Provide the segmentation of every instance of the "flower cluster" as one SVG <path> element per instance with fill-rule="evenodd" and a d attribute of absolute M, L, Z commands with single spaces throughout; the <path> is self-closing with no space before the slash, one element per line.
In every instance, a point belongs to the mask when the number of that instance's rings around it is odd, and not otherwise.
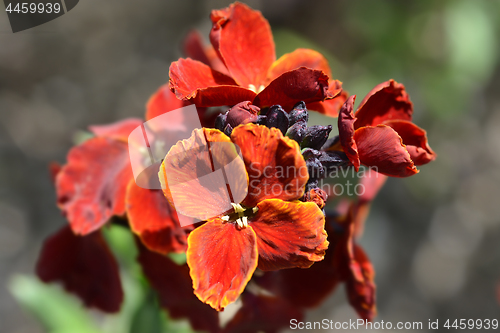
<path fill-rule="evenodd" d="M 100 231 L 106 224 L 115 223 L 133 232 L 139 253 L 138 260 L 152 288 L 157 292 L 161 305 L 174 318 L 188 318 L 193 328 L 212 332 L 255 331 L 275 331 L 286 326 L 291 318 L 300 319 L 306 310 L 318 305 L 341 283 L 345 283 L 349 301 L 362 318 L 370 320 L 376 315 L 374 271 L 366 253 L 356 244 L 373 200 L 387 177 L 407 177 L 418 173 L 417 167 L 433 160 L 437 157 L 428 145 L 425 131 L 411 122 L 413 107 L 403 85 L 390 80 L 375 87 L 363 100 L 357 110 L 353 111 L 354 95 L 349 97 L 339 81 L 331 79 L 332 73 L 325 58 L 314 50 L 300 49 L 276 59 L 270 26 L 260 13 L 241 3 L 235 3 L 227 8 L 212 11 L 211 46 L 205 46 L 195 31 L 185 41 L 186 58 L 173 62 L 170 67 L 170 81 L 152 96 L 146 107 L 145 121 L 189 104 L 196 105 L 202 126 L 172 147 L 156 170 L 163 190 L 143 189 L 135 183 L 127 145 L 129 134 L 143 123 L 142 119 L 128 119 L 109 125 L 89 127 L 93 137 L 71 149 L 65 165 L 53 168 L 58 206 L 70 224 L 46 240 L 37 264 L 37 274 L 44 282 L 61 281 L 67 290 L 78 295 L 86 305 L 107 312 L 118 312 L 124 297 L 117 264 Z M 357 173 L 361 165 L 378 171 L 360 179 L 366 191 L 354 200 L 341 200 L 337 207 L 331 205 L 320 182 L 333 170 L 353 168 Z M 232 161 L 236 147 L 242 159 L 234 167 L 237 172 L 224 174 L 227 184 L 237 184 L 246 195 L 240 198 L 229 191 L 232 207 L 219 212 L 228 195 L 228 186 L 207 189 L 200 176 Z M 220 327 L 217 312 L 239 299 L 243 302 L 240 309 L 224 328 Z M 331 116 L 331 124 L 308 126 L 310 110 Z M 169 253 L 186 253 L 186 263 L 180 265 L 169 259 Z M 203 155 L 200 141 L 219 149 L 218 154 Z M 181 215 L 198 223 L 181 227 Z M 213 107 L 230 106 L 227 112 L 214 112 Z M 339 135 L 329 138 L 336 121 Z"/>

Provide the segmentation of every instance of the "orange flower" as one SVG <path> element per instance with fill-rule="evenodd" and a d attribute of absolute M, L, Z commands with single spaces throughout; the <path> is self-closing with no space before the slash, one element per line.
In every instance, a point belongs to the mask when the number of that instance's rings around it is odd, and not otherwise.
<path fill-rule="evenodd" d="M 363 100 L 355 114 L 353 113 L 354 95 L 347 100 L 341 109 L 338 120 L 340 142 L 344 151 L 357 171 L 361 164 L 372 167 L 376 167 L 378 172 L 392 177 L 406 177 L 419 173 L 415 165 L 422 165 L 434 160 L 437 156 L 428 145 L 426 132 L 411 122 L 413 110 L 413 106 L 402 84 L 390 80 L 376 86 Z"/>
<path fill-rule="evenodd" d="M 310 108 L 331 116 L 337 116 L 340 105 L 344 102 L 347 96 L 342 90 L 342 82 L 335 80 L 328 82 L 331 72 L 326 59 L 318 52 L 307 49 L 299 49 L 276 60 L 275 47 L 269 24 L 259 11 L 256 11 L 241 3 L 234 3 L 227 8 L 212 11 L 211 18 L 213 26 L 209 37 L 214 48 L 204 48 L 198 35 L 190 34 L 185 45 L 186 53 L 193 58 L 179 59 L 170 66 L 170 87 L 179 99 L 193 102 L 198 106 L 207 106 L 234 105 L 243 101 L 249 101 L 262 108 L 277 104 L 288 110 L 299 101 L 309 103 Z"/>
<path fill-rule="evenodd" d="M 189 266 L 195 294 L 203 301 L 219 311 L 236 300 L 243 290 L 257 267 L 265 271 L 295 267 L 307 268 L 317 261 L 322 260 L 328 245 L 324 228 L 324 215 L 315 203 L 297 201 L 304 195 L 304 188 L 308 178 L 305 163 L 297 143 L 283 135 L 278 129 L 252 124 L 237 126 L 229 138 L 216 129 L 194 130 L 191 139 L 181 141 L 169 151 L 162 164 L 159 174 L 167 199 L 176 198 L 175 207 L 181 213 L 206 221 L 203 225 L 192 231 L 188 238 L 187 262 Z M 206 170 L 213 170 L 211 165 L 227 165 L 228 161 L 222 161 L 229 154 L 209 154 L 193 148 L 204 137 L 211 148 L 216 143 L 233 143 L 240 148 L 244 164 L 242 172 L 227 173 L 227 177 L 238 177 L 240 180 L 228 179 L 228 184 L 249 185 L 247 196 L 233 203 L 233 209 L 217 216 L 209 215 L 224 207 L 217 203 L 227 196 L 227 189 L 224 185 L 216 189 L 204 187 L 200 175 Z"/>

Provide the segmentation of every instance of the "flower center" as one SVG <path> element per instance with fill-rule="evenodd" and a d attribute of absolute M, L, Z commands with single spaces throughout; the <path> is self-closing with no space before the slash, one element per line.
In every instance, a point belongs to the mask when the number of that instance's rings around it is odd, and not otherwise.
<path fill-rule="evenodd" d="M 258 88 L 254 85 L 253 84 L 249 84 L 248 89 L 249 89 L 256 93 L 257 94 L 261 92 L 263 89 L 264 91 L 265 86 L 264 85 L 260 85 Z"/>
<path fill-rule="evenodd" d="M 237 224 L 237 226 L 241 229 L 248 227 L 248 216 L 253 215 L 258 211 L 257 207 L 250 208 L 246 208 L 244 207 L 240 204 L 230 203 L 233 207 L 234 211 L 234 213 L 222 217 L 221 219 L 226 222 L 233 221 Z"/>

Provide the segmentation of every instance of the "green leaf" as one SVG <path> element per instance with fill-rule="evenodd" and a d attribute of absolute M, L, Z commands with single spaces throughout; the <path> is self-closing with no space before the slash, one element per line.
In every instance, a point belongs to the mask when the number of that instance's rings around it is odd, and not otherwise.
<path fill-rule="evenodd" d="M 16 275 L 10 281 L 8 285 L 8 289 L 17 301 L 37 318 L 49 332 L 56 333 L 101 333 L 88 314 L 80 301 L 70 294 L 65 292 L 61 287 L 51 284 L 45 284 L 34 277 L 22 275 Z"/>

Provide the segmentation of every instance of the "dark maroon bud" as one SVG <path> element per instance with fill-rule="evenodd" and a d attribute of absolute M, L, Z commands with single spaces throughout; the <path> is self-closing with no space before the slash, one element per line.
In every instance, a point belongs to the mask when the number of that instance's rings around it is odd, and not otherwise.
<path fill-rule="evenodd" d="M 298 122 L 299 121 L 303 121 L 308 122 L 308 111 L 304 102 L 301 101 L 296 104 L 293 108 L 289 115 L 289 120 L 290 120 L 289 124 L 290 126 Z"/>
<path fill-rule="evenodd" d="M 300 144 L 305 136 L 307 125 L 305 121 L 300 121 L 289 127 L 289 128 L 286 133 L 286 136 L 294 140 Z"/>
<path fill-rule="evenodd" d="M 310 158 L 317 158 L 321 157 L 322 153 L 322 152 L 319 151 L 311 148 L 306 148 L 302 150 L 302 152 L 303 158 L 306 160 Z"/>
<path fill-rule="evenodd" d="M 322 150 L 321 155 L 318 159 L 322 164 L 325 167 L 326 171 L 330 171 L 337 168 L 344 168 L 349 166 L 350 162 L 347 156 L 344 152 L 336 151 L 323 151 Z"/>
<path fill-rule="evenodd" d="M 280 105 L 274 105 L 273 107 L 272 105 L 266 115 L 267 119 L 266 126 L 270 128 L 274 127 L 279 129 L 284 134 L 285 134 L 288 128 L 289 124 L 288 114 L 284 111 Z"/>
<path fill-rule="evenodd" d="M 223 133 L 230 137 L 233 130 L 233 128 L 230 124 L 226 124 L 226 125 L 223 132 L 225 132 Z"/>
<path fill-rule="evenodd" d="M 250 101 L 245 101 L 239 103 L 235 105 L 227 112 L 226 116 L 226 123 L 230 125 L 234 128 L 239 125 L 248 123 L 253 122 L 257 119 L 260 109 L 258 106 L 252 105 Z"/>
<path fill-rule="evenodd" d="M 227 112 L 226 113 L 222 113 L 217 116 L 215 120 L 215 128 L 223 132 L 226 124 Z"/>
<path fill-rule="evenodd" d="M 321 179 L 325 177 L 326 175 L 326 171 L 322 164 L 321 163 L 318 158 L 313 157 L 306 159 L 306 164 L 310 178 L 317 179 Z"/>
<path fill-rule="evenodd" d="M 265 126 L 267 122 L 267 116 L 265 115 L 259 115 L 254 123 L 259 125 L 263 125 Z"/>
<path fill-rule="evenodd" d="M 319 149 L 325 144 L 332 129 L 332 125 L 325 126 L 319 125 L 315 125 L 307 128 L 305 136 L 301 144 L 301 148 L 309 147 L 315 149 Z"/>
<path fill-rule="evenodd" d="M 338 135 L 332 138 L 329 138 L 321 148 L 321 150 L 326 150 L 330 149 L 338 144 L 340 144 L 340 140 Z"/>
<path fill-rule="evenodd" d="M 305 192 L 308 192 L 313 189 L 319 187 L 319 180 L 317 179 L 310 178 L 306 184 L 305 187 Z"/>

